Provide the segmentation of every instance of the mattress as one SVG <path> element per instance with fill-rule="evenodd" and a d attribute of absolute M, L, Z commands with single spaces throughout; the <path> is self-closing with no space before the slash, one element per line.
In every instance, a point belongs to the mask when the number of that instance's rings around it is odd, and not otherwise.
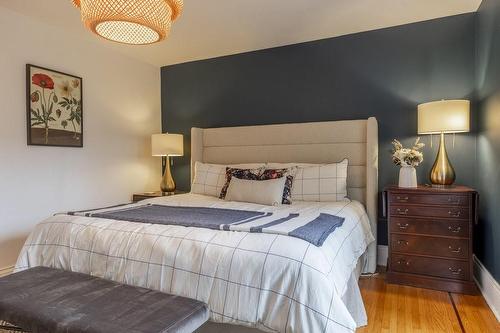
<path fill-rule="evenodd" d="M 296 202 L 292 205 L 270 206 L 224 201 L 213 197 L 193 194 L 186 194 L 147 200 L 157 205 L 204 207 L 283 213 L 307 213 L 327 211 L 345 219 L 343 224 L 332 233 L 319 248 L 301 239 L 284 235 L 208 229 L 204 228 L 131 222 L 103 218 L 58 214 L 39 223 L 28 238 L 17 261 L 16 271 L 37 266 L 44 266 L 65 269 L 200 300 L 208 304 L 211 322 L 251 327 L 268 332 L 351 332 L 367 322 L 357 283 L 356 267 L 359 259 L 373 239 L 364 206 L 357 201 L 323 202 Z"/>

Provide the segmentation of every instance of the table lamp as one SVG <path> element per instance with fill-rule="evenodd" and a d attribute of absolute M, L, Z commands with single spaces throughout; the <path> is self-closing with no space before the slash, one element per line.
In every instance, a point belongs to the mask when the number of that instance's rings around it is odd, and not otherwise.
<path fill-rule="evenodd" d="M 430 174 L 430 179 L 433 186 L 444 187 L 453 185 L 456 177 L 454 169 L 450 162 L 446 151 L 445 140 L 445 134 L 452 133 L 461 133 L 470 131 L 470 102 L 467 100 L 442 100 L 418 105 L 418 134 L 440 134 L 440 145 L 438 153 Z"/>
<path fill-rule="evenodd" d="M 163 160 L 165 167 L 163 176 L 162 180 L 160 184 L 160 188 L 163 193 L 170 193 L 175 192 L 176 187 L 175 182 L 171 174 L 170 161 L 170 156 L 183 156 L 183 136 L 180 134 L 172 134 L 166 133 L 164 134 L 153 134 L 151 138 L 152 156 L 161 156 Z"/>

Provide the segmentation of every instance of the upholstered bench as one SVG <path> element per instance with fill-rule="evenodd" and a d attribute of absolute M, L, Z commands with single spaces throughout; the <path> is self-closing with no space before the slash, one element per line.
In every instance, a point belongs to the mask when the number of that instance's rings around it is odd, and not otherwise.
<path fill-rule="evenodd" d="M 33 333 L 160 333 L 173 332 L 177 333 L 192 332 L 208 321 L 209 311 L 204 303 L 184 297 L 174 296 L 148 289 L 130 286 L 84 274 L 42 267 L 37 267 L 0 278 L 0 321 L 5 321 Z"/>

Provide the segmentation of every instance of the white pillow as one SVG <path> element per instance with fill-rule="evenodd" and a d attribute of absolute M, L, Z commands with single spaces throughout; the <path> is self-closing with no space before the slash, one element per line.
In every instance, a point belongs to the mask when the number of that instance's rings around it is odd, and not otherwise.
<path fill-rule="evenodd" d="M 230 201 L 246 202 L 274 206 L 281 205 L 283 196 L 284 186 L 285 188 L 286 177 L 267 180 L 251 180 L 239 179 L 235 177 L 232 177 L 226 194 L 225 200 Z"/>
<path fill-rule="evenodd" d="M 347 198 L 347 179 L 348 159 L 345 159 L 340 162 L 329 164 L 284 163 L 270 163 L 266 165 L 267 168 L 272 167 L 289 167 L 293 165 L 299 166 L 294 178 L 292 190 L 292 201 L 307 201 L 324 202 L 341 201 Z"/>
<path fill-rule="evenodd" d="M 252 169 L 263 168 L 265 164 L 264 163 L 242 164 L 230 165 L 212 164 L 204 163 L 197 161 L 195 164 L 195 173 L 191 189 L 191 193 L 200 194 L 219 197 L 221 190 L 225 183 L 226 177 L 226 167 L 232 167 L 246 169 Z"/>

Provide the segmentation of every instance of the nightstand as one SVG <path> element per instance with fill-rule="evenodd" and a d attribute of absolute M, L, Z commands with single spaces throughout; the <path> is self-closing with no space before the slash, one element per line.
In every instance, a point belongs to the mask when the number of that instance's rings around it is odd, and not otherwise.
<path fill-rule="evenodd" d="M 456 186 L 448 188 L 437 188 L 429 186 L 420 186 L 416 188 L 400 188 L 396 186 L 386 188 L 384 198 L 388 220 L 389 252 L 387 278 L 388 283 L 402 284 L 451 292 L 476 294 L 477 290 L 473 278 L 473 230 L 477 220 L 478 193 L 472 189 L 464 186 Z"/>
<path fill-rule="evenodd" d="M 175 192 L 164 193 L 160 191 L 150 192 L 137 193 L 133 194 L 132 199 L 132 203 L 136 203 L 143 200 L 148 199 L 164 196 L 168 196 L 187 193 L 188 192 L 176 190 Z"/>

